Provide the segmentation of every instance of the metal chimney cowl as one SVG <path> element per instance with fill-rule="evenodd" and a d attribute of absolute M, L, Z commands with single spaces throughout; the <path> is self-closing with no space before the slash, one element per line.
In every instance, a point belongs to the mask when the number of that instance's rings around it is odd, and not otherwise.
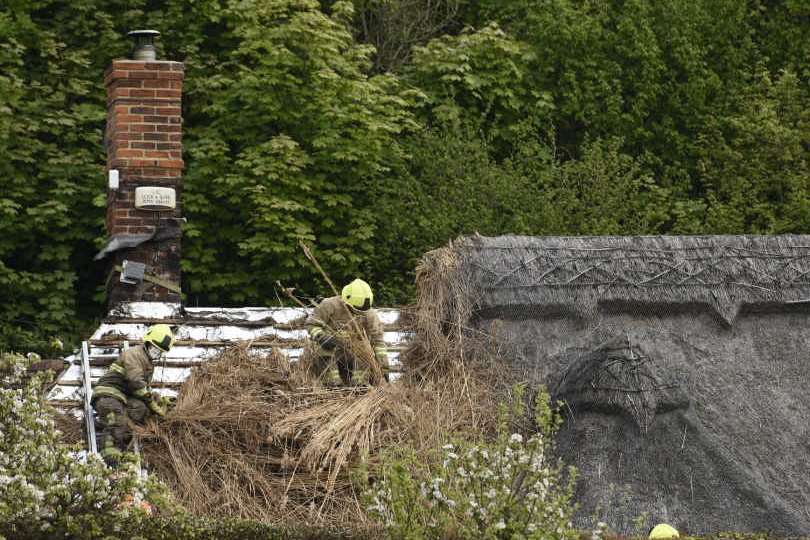
<path fill-rule="evenodd" d="M 133 60 L 142 61 L 156 61 L 156 49 L 154 43 L 155 38 L 160 35 L 159 31 L 145 29 L 147 30 L 137 30 L 128 32 L 128 35 L 134 38 Z"/>

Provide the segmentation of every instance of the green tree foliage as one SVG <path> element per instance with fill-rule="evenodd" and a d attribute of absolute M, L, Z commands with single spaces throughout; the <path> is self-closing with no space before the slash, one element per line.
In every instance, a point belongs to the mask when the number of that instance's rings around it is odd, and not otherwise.
<path fill-rule="evenodd" d="M 423 45 L 427 42 L 459 27 L 464 0 L 353 0 L 356 11 L 353 26 L 356 35 L 360 41 L 375 46 L 374 63 L 376 71 L 397 71 L 407 64 L 414 46 Z M 321 2 L 327 4 L 332 2 Z"/>
<path fill-rule="evenodd" d="M 514 144 L 516 133 L 524 133 L 527 120 L 537 126 L 549 125 L 547 117 L 552 107 L 550 94 L 534 87 L 531 83 L 531 72 L 534 56 L 529 47 L 506 34 L 498 25 L 493 23 L 477 31 L 467 30 L 456 36 L 446 36 L 433 40 L 425 46 L 415 48 L 412 63 L 408 66 L 406 74 L 408 80 L 427 94 L 422 117 L 429 123 L 433 120 L 457 127 L 465 124 L 491 136 L 493 140 L 508 148 Z"/>
<path fill-rule="evenodd" d="M 491 156 L 489 143 L 470 126 L 443 125 L 413 134 L 403 142 L 410 157 L 407 170 L 398 171 L 397 181 L 382 183 L 375 195 L 375 206 L 381 218 L 375 237 L 376 262 L 366 265 L 367 273 L 373 276 L 374 296 L 384 302 L 395 302 L 413 289 L 413 270 L 424 252 L 439 247 L 458 235 L 478 233 L 488 235 L 506 232 L 527 233 L 537 230 L 546 217 L 540 207 L 545 198 L 534 176 L 520 175 L 496 162 Z M 535 154 L 526 158 L 534 169 L 549 168 L 550 157 Z"/>
<path fill-rule="evenodd" d="M 545 0 L 425 0 L 137 0 L 11 1 L 0 6 L 0 217 L 0 348 L 46 349 L 49 336 L 74 332 L 78 321 L 102 309 L 93 299 L 106 269 L 90 262 L 103 232 L 103 188 L 104 71 L 112 58 L 127 54 L 126 31 L 139 26 L 162 30 L 160 57 L 186 61 L 184 121 L 186 171 L 183 204 L 189 222 L 183 242 L 184 290 L 190 303 L 219 305 L 275 302 L 275 280 L 321 295 L 327 289 L 301 256 L 298 241 L 310 242 L 327 271 L 339 282 L 361 274 L 372 282 L 382 303 L 406 302 L 411 298 L 413 265 L 422 253 L 461 233 L 504 234 L 756 233 L 807 232 L 810 10 L 801 0 Z"/>
<path fill-rule="evenodd" d="M 561 144 L 574 155 L 584 139 L 611 136 L 623 137 L 627 148 L 636 153 L 649 151 L 663 162 L 679 165 L 688 154 L 690 140 L 708 112 L 713 111 L 724 93 L 737 91 L 757 55 L 752 42 L 748 10 L 745 4 L 734 0 L 664 0 L 660 2 L 637 0 L 590 1 L 586 0 L 553 0 L 546 2 L 525 2 L 521 0 L 507 0 L 503 2 L 484 2 L 483 16 L 496 18 L 517 38 L 527 43 L 535 53 L 532 84 L 553 93 L 555 107 L 554 122 Z"/>
<path fill-rule="evenodd" d="M 105 185 L 102 135 L 105 119 L 105 101 L 102 73 L 110 55 L 122 50 L 122 39 L 109 12 L 96 11 L 96 2 L 81 0 L 74 2 L 6 2 L 0 9 L 0 156 L 0 277 L 0 350 L 13 348 L 47 350 L 48 336 L 76 331 L 76 310 L 89 303 L 101 276 L 91 265 L 95 239 L 103 232 L 103 210 L 93 204 Z M 122 1 L 106 4 L 110 12 L 125 12 Z"/>
<path fill-rule="evenodd" d="M 712 118 L 700 136 L 702 180 L 705 187 L 708 210 L 705 229 L 715 233 L 759 232 L 764 233 L 806 233 L 810 227 L 810 165 L 807 158 L 810 145 L 810 111 L 807 107 L 809 95 L 793 72 L 781 72 L 774 80 L 768 72 L 761 72 L 758 81 L 743 93 L 734 112 L 726 116 Z"/>
<path fill-rule="evenodd" d="M 368 76 L 371 48 L 356 45 L 344 21 L 351 16 L 351 4 L 335 3 L 332 17 L 325 15 L 314 1 L 294 0 L 267 2 L 234 2 L 223 14 L 233 32 L 225 36 L 236 44 L 227 59 L 215 68 L 206 87 L 198 87 L 195 99 L 204 103 L 198 112 L 200 125 L 190 130 L 188 152 L 191 162 L 186 180 L 185 204 L 192 223 L 188 227 L 184 266 L 192 290 L 215 302 L 266 302 L 274 299 L 271 278 L 296 283 L 312 274 L 298 246 L 299 239 L 316 243 L 321 261 L 339 280 L 351 276 L 363 261 L 374 257 L 375 210 L 369 195 L 401 158 L 397 136 L 413 125 L 405 93 L 392 76 Z"/>
<path fill-rule="evenodd" d="M 810 42 L 807 38 L 807 30 L 810 25 L 810 4 L 804 0 L 759 0 L 751 3 L 751 23 L 755 29 L 754 39 L 765 59 L 771 73 L 778 73 L 781 69 L 797 73 L 806 86 L 810 76 Z"/>

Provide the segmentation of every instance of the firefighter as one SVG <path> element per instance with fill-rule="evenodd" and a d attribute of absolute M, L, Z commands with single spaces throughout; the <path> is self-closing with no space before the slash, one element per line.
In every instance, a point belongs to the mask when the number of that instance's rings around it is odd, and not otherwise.
<path fill-rule="evenodd" d="M 107 464 L 113 466 L 118 464 L 131 439 L 132 434 L 127 422 L 129 418 L 137 423 L 144 423 L 152 413 L 160 417 L 165 417 L 167 404 L 157 394 L 153 395 L 149 387 L 154 369 L 154 363 L 173 346 L 174 338 L 171 328 L 165 324 L 156 324 L 149 328 L 143 339 L 143 345 L 124 350 L 96 384 L 93 392 L 92 403 L 96 412 L 97 424 L 100 430 L 98 441 L 100 454 Z"/>
<path fill-rule="evenodd" d="M 341 295 L 324 299 L 315 309 L 305 322 L 308 333 L 314 344 L 314 357 L 310 366 L 311 372 L 320 378 L 329 368 L 331 363 L 335 361 L 343 385 L 347 386 L 351 385 L 356 361 L 356 354 L 352 347 L 351 337 L 358 330 L 365 333 L 373 349 L 374 356 L 388 381 L 388 358 L 384 339 L 383 326 L 373 305 L 373 293 L 368 283 L 360 279 L 356 279 L 343 288 Z M 372 371 L 370 381 L 373 385 L 377 383 Z"/>
<path fill-rule="evenodd" d="M 678 531 L 670 525 L 661 523 L 657 525 L 650 530 L 649 537 L 650 540 L 663 540 L 678 539 L 679 535 Z"/>

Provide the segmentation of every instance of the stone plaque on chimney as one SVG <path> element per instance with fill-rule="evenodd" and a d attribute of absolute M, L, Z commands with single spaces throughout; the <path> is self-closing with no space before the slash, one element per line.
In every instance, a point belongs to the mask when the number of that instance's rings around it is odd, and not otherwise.
<path fill-rule="evenodd" d="M 175 191 L 173 188 L 159 187 L 138 187 L 135 191 L 135 208 L 145 210 L 157 211 L 174 209 L 176 205 Z"/>

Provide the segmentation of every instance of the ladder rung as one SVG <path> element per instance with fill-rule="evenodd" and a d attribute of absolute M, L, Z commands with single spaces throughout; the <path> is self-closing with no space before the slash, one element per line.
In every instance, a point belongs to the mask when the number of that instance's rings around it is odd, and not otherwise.
<path fill-rule="evenodd" d="M 88 360 L 99 359 L 116 359 L 121 355 L 117 354 L 94 354 L 88 356 Z M 79 365 L 81 365 L 81 357 L 75 359 L 74 362 Z"/>

